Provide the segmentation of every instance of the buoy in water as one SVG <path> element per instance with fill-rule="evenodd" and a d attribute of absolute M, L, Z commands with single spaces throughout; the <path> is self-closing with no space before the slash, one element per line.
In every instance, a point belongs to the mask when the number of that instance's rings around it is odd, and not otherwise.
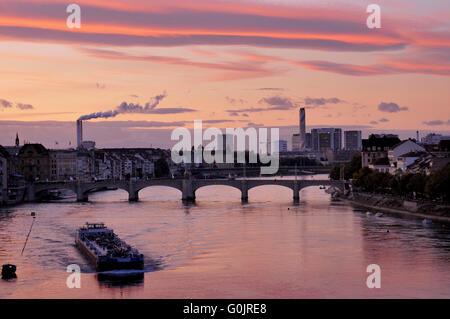
<path fill-rule="evenodd" d="M 16 273 L 16 266 L 11 264 L 5 264 L 3 265 L 2 266 L 2 274 L 1 272 L 2 279 L 6 279 L 5 280 L 17 278 Z"/>

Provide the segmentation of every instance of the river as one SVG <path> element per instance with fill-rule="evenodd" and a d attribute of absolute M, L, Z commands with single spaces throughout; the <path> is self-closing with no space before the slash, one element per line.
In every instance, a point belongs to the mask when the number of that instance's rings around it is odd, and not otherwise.
<path fill-rule="evenodd" d="M 0 209 L 0 264 L 12 263 L 17 265 L 17 279 L 10 281 L 0 280 L 0 298 L 432 298 L 450 298 L 450 226 L 441 223 L 423 224 L 421 219 L 397 215 L 371 216 L 343 202 L 331 201 L 330 195 L 318 187 L 309 187 L 301 191 L 299 205 L 293 205 L 292 190 L 278 186 L 262 186 L 249 190 L 249 203 L 241 204 L 239 191 L 227 186 L 211 186 L 198 189 L 196 204 L 187 206 L 183 204 L 179 190 L 162 187 L 151 187 L 140 191 L 140 202 L 128 203 L 127 193 L 121 190 L 90 194 L 88 203 L 77 203 L 73 197 L 61 202 L 27 204 Z M 145 273 L 141 278 L 130 280 L 114 280 L 101 278 L 74 245 L 75 230 L 86 222 L 103 222 L 123 239 L 140 250 L 145 256 Z M 365 270 L 370 263 L 381 266 L 381 288 L 368 289 L 366 282 L 369 273 Z M 78 264 L 81 269 L 81 288 L 67 288 L 66 283 L 68 264 Z M 37 215 L 27 246 L 21 257 L 20 253 L 32 221 L 31 211 Z M 309 178 L 327 178 L 318 175 Z"/>

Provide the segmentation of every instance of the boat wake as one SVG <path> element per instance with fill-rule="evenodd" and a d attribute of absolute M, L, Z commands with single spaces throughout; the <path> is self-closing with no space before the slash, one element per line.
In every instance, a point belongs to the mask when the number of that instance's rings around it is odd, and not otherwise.
<path fill-rule="evenodd" d="M 141 274 L 143 274 L 147 271 L 143 270 L 136 270 L 128 269 L 125 269 L 121 270 L 112 270 L 100 272 L 98 272 L 96 273 L 100 275 L 119 276 L 125 276 L 123 277 L 129 276 Z"/>

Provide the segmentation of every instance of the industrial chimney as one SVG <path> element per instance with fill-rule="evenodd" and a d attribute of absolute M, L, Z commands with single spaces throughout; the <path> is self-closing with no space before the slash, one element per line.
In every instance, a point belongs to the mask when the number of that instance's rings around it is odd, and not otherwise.
<path fill-rule="evenodd" d="M 77 147 L 80 148 L 83 140 L 83 133 L 82 124 L 82 120 L 77 120 L 76 124 L 77 128 Z"/>
<path fill-rule="evenodd" d="M 300 141 L 299 150 L 300 152 L 304 152 L 305 151 L 306 143 L 306 137 L 305 118 L 305 108 L 300 108 L 299 115 L 299 135 Z"/>

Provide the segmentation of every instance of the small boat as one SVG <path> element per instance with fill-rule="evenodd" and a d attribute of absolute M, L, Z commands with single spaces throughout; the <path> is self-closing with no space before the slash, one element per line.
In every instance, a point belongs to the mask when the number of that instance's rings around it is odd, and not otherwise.
<path fill-rule="evenodd" d="M 384 213 L 382 212 L 378 212 L 374 215 L 377 217 L 383 217 Z"/>
<path fill-rule="evenodd" d="M 432 223 L 432 219 L 426 218 L 421 222 L 424 224 L 431 224 Z"/>
<path fill-rule="evenodd" d="M 58 200 L 56 199 L 61 199 L 61 191 L 56 189 L 54 190 L 50 190 L 48 191 L 49 199 Z"/>
<path fill-rule="evenodd" d="M 61 191 L 57 189 L 52 189 L 50 190 L 44 191 L 42 194 L 41 199 L 46 200 L 57 200 L 61 199 Z"/>
<path fill-rule="evenodd" d="M 138 252 L 138 250 L 130 246 L 116 235 L 112 229 L 108 229 L 103 223 L 88 223 L 83 227 L 79 228 L 76 235 L 75 242 L 76 245 L 88 258 L 95 266 L 98 271 L 123 270 L 123 269 L 140 270 L 144 269 L 144 256 Z"/>
<path fill-rule="evenodd" d="M 3 264 L 2 267 L 1 278 L 5 280 L 7 280 L 17 278 L 16 273 L 16 266 L 12 264 Z"/>
<path fill-rule="evenodd" d="M 374 214 L 370 211 L 367 211 L 366 214 L 367 216 L 371 216 Z"/>

